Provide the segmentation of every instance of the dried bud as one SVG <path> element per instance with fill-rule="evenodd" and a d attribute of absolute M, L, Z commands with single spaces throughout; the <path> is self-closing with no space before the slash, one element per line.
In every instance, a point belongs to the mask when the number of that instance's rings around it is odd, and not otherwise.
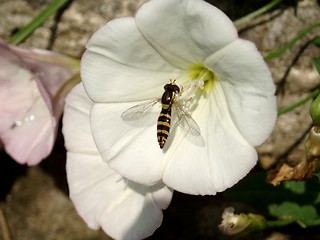
<path fill-rule="evenodd" d="M 310 177 L 311 176 L 319 170 L 320 166 L 320 126 L 315 126 L 310 130 L 308 138 L 305 143 L 306 157 L 306 161 L 312 166 L 309 172 Z"/>
<path fill-rule="evenodd" d="M 283 181 L 288 181 L 293 180 L 300 181 L 308 179 L 314 176 L 319 171 L 320 167 L 320 125 L 316 125 L 311 128 L 308 137 L 305 143 L 306 158 L 301 160 L 298 164 L 294 166 L 290 166 L 284 162 L 274 170 L 268 171 L 267 182 L 273 184 L 274 186 L 278 185 Z"/>
<path fill-rule="evenodd" d="M 229 207 L 224 210 L 224 211 L 222 215 L 222 222 L 219 226 L 219 228 L 225 235 L 232 236 L 244 236 L 250 234 L 250 233 L 263 230 L 266 226 L 266 221 L 264 217 L 260 215 L 250 213 L 248 214 L 234 214 L 234 208 L 230 207 Z"/>

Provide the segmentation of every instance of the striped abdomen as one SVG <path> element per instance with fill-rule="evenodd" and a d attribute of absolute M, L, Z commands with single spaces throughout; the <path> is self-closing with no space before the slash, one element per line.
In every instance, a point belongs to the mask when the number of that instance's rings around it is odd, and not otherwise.
<path fill-rule="evenodd" d="M 169 135 L 170 130 L 171 116 L 171 104 L 163 104 L 162 107 L 162 109 L 159 116 L 157 124 L 157 137 L 159 145 L 161 149 L 163 148 L 166 142 Z"/>
<path fill-rule="evenodd" d="M 162 109 L 159 116 L 157 124 L 157 138 L 161 149 L 163 148 L 166 142 L 169 135 L 171 119 L 171 109 L 174 99 L 176 93 L 177 95 L 180 91 L 180 88 L 176 85 L 174 83 L 166 84 L 164 87 L 164 92 L 161 99 L 162 107 Z"/>

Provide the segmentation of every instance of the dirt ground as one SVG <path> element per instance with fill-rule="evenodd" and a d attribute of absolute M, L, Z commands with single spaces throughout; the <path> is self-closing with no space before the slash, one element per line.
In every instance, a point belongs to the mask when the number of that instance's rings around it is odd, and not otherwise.
<path fill-rule="evenodd" d="M 102 231 L 93 231 L 88 228 L 75 211 L 69 199 L 65 173 L 65 152 L 63 142 L 63 137 L 59 134 L 53 153 L 38 166 L 34 167 L 20 166 L 1 150 L 0 154 L 0 232 L 0 240 L 40 240 L 109 239 Z M 74 0 L 64 9 L 38 29 L 21 45 L 31 47 L 50 49 L 75 57 L 81 57 L 86 43 L 90 37 L 101 25 L 114 18 L 133 15 L 143 0 L 97 0 L 93 1 L 79 0 Z M 207 197 L 191 196 L 175 193 L 173 201 L 169 208 L 165 211 L 163 224 L 150 239 L 229 239 L 219 234 L 217 229 L 224 206 L 221 202 L 220 196 Z M 320 21 L 320 8 L 317 0 L 303 0 L 298 2 L 296 6 L 284 5 L 262 16 L 239 28 L 239 33 L 241 37 L 255 42 L 259 50 L 265 55 L 271 50 L 281 47 L 309 25 Z M 300 41 L 282 57 L 274 59 L 268 63 L 277 84 L 285 81 L 284 86 L 278 94 L 278 107 L 282 108 L 295 102 L 305 95 L 312 89 L 319 87 L 320 80 L 317 72 L 312 64 L 312 59 L 320 55 L 320 48 L 310 45 L 304 49 L 307 42 L 320 33 L 319 29 L 309 34 Z M 277 161 L 285 159 L 290 162 L 298 162 L 305 157 L 303 144 L 305 134 L 311 126 L 311 121 L 308 102 L 290 113 L 280 116 L 273 133 L 269 140 L 259 148 L 260 158 L 259 166 L 266 169 L 274 165 Z M 8 40 L 16 30 L 22 27 L 34 17 L 50 0 L 0 0 L 0 38 Z M 244 15 L 269 1 L 229 1 L 211 1 L 234 19 Z M 265 235 L 260 239 L 289 239 L 289 237 L 280 233 L 271 232 Z M 298 60 L 292 63 L 298 54 Z M 286 1 L 291 4 L 296 1 Z M 6 239 L 6 230 L 8 234 Z"/>

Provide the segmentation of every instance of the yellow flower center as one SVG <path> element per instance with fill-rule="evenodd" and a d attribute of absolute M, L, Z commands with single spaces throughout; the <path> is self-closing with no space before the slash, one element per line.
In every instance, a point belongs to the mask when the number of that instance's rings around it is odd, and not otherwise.
<path fill-rule="evenodd" d="M 208 89 L 211 88 L 215 81 L 215 74 L 211 71 L 201 64 L 196 64 L 189 67 L 189 71 L 188 74 L 181 78 L 182 81 L 185 82 L 181 88 L 181 92 L 180 93 L 177 97 L 178 102 L 184 106 L 185 106 L 186 110 L 190 112 L 190 106 L 197 102 L 200 96 L 203 95 L 203 91 Z"/>
<path fill-rule="evenodd" d="M 208 81 L 214 81 L 215 79 L 215 74 L 211 71 L 201 64 L 197 64 L 195 65 L 191 65 L 193 66 L 189 67 L 190 71 L 190 74 L 189 75 L 192 80 L 201 80 L 206 83 Z"/>

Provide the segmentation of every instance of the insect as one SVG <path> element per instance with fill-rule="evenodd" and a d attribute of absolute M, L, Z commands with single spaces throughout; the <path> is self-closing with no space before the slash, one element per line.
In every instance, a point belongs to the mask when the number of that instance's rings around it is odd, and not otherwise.
<path fill-rule="evenodd" d="M 169 83 L 164 86 L 164 92 L 161 99 L 157 99 L 145 102 L 141 104 L 136 105 L 126 110 L 122 113 L 121 118 L 125 121 L 131 121 L 140 119 L 146 116 L 157 103 L 161 103 L 162 108 L 158 118 L 157 125 L 157 139 L 161 150 L 165 145 L 169 136 L 171 126 L 172 110 L 173 109 L 177 117 L 177 123 L 185 130 L 193 135 L 198 136 L 200 135 L 200 129 L 195 121 L 188 112 L 184 109 L 182 105 L 176 101 L 176 95 L 180 93 L 180 87 L 173 82 Z"/>

